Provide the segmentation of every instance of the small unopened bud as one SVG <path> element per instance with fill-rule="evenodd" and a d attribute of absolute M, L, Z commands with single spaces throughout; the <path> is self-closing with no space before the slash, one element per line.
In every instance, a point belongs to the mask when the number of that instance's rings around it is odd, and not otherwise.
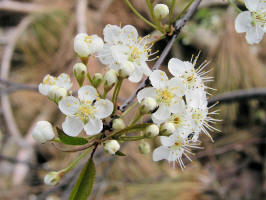
<path fill-rule="evenodd" d="M 162 19 L 168 16 L 169 12 L 169 9 L 167 5 L 163 4 L 156 4 L 154 8 L 154 14 L 157 19 Z"/>
<path fill-rule="evenodd" d="M 78 82 L 80 87 L 82 86 L 85 79 L 87 73 L 87 69 L 86 65 L 85 65 L 82 63 L 78 63 L 74 65 L 73 70 L 74 75 Z"/>
<path fill-rule="evenodd" d="M 156 100 L 150 97 L 148 97 L 144 98 L 141 102 L 141 113 L 145 114 L 148 113 L 152 113 L 158 106 Z"/>
<path fill-rule="evenodd" d="M 56 103 L 58 103 L 62 98 L 67 96 L 67 92 L 65 88 L 61 88 L 57 86 L 52 86 L 52 87 L 48 92 L 48 98 Z"/>
<path fill-rule="evenodd" d="M 104 143 L 104 150 L 105 152 L 110 154 L 113 155 L 120 149 L 120 145 L 117 140 L 110 140 Z"/>
<path fill-rule="evenodd" d="M 117 80 L 117 75 L 115 71 L 116 70 L 111 69 L 105 73 L 104 78 L 104 89 L 108 91 L 115 85 L 118 79 Z"/>
<path fill-rule="evenodd" d="M 100 73 L 95 73 L 92 79 L 93 85 L 95 88 L 100 87 L 98 86 L 102 83 L 103 79 L 103 75 Z"/>
<path fill-rule="evenodd" d="M 38 122 L 37 122 L 33 130 L 32 136 L 37 142 L 44 143 L 47 141 L 52 140 L 55 136 L 52 125 L 47 121 L 40 121 Z"/>
<path fill-rule="evenodd" d="M 53 186 L 58 184 L 60 182 L 62 175 L 61 177 L 60 172 L 52 171 L 45 175 L 44 179 L 44 183 L 47 185 Z"/>
<path fill-rule="evenodd" d="M 149 125 L 145 130 L 145 136 L 150 137 L 155 137 L 159 135 L 159 127 L 157 125 L 153 124 L 151 125 Z"/>
<path fill-rule="evenodd" d="M 134 72 L 135 68 L 134 64 L 133 63 L 129 61 L 126 61 L 122 63 L 120 69 L 118 73 L 118 76 L 122 78 L 127 78 Z"/>
<path fill-rule="evenodd" d="M 138 147 L 140 152 L 140 153 L 145 154 L 151 153 L 150 152 L 150 144 L 147 142 L 144 141 L 140 142 Z"/>
<path fill-rule="evenodd" d="M 112 126 L 113 130 L 120 130 L 125 128 L 126 126 L 124 122 L 121 118 L 117 118 L 119 119 L 114 119 L 112 123 Z"/>
<path fill-rule="evenodd" d="M 170 136 L 175 130 L 175 126 L 174 124 L 170 122 L 165 122 L 167 123 L 163 123 L 160 127 L 160 135 L 165 136 Z"/>

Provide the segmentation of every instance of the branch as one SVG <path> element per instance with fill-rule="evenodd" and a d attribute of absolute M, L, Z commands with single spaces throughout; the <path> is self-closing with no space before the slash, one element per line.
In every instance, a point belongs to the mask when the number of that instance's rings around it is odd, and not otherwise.
<path fill-rule="evenodd" d="M 76 11 L 77 25 L 77 32 L 80 33 L 86 33 L 87 31 L 87 22 L 86 18 L 87 19 L 86 15 L 87 7 L 87 0 L 78 0 L 76 7 Z"/>
<path fill-rule="evenodd" d="M 175 41 L 181 30 L 186 23 L 196 11 L 196 10 L 199 5 L 201 1 L 202 0 L 195 0 L 195 1 L 191 6 L 187 13 L 179 20 L 175 23 L 175 30 L 172 36 L 170 36 L 170 39 L 159 58 L 153 67 L 152 70 L 157 70 L 162 64 L 164 60 L 170 51 Z M 138 92 L 142 89 L 149 85 L 149 80 L 147 77 L 138 87 L 135 92 L 135 93 L 130 96 L 124 103 L 124 104 L 119 107 L 119 110 L 123 112 L 128 106 L 135 98 L 136 97 Z"/>
<path fill-rule="evenodd" d="M 208 106 L 210 106 L 216 103 L 216 102 L 223 103 L 231 103 L 237 101 L 242 101 L 250 99 L 253 99 L 266 98 L 266 88 L 254 88 L 252 89 L 248 89 L 238 90 L 231 92 L 229 92 L 210 98 L 208 102 Z"/>
<path fill-rule="evenodd" d="M 7 11 L 23 13 L 28 14 L 26 13 L 40 12 L 44 12 L 49 10 L 53 7 L 49 6 L 46 6 L 34 3 L 30 3 L 10 1 L 1 1 L 0 4 L 0 11 Z"/>
<path fill-rule="evenodd" d="M 6 94 L 12 93 L 20 90 L 24 90 L 35 91 L 35 92 L 38 91 L 38 86 L 25 84 L 17 83 L 6 80 L 4 80 L 0 79 L 0 85 L 2 85 L 5 87 L 0 87 L 0 96 L 2 96 Z"/>

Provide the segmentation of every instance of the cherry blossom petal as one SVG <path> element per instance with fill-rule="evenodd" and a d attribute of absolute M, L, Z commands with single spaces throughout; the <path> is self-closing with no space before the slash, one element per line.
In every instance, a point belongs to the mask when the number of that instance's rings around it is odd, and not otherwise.
<path fill-rule="evenodd" d="M 92 101 L 96 99 L 98 97 L 97 90 L 93 87 L 88 85 L 86 86 L 81 87 L 78 91 L 78 96 L 80 100 L 88 101 Z"/>
<path fill-rule="evenodd" d="M 97 113 L 96 111 L 95 116 L 96 117 L 100 119 L 106 118 L 107 117 L 112 114 L 114 108 L 113 104 L 110 100 L 106 99 L 102 99 L 98 101 L 97 100 L 95 104 L 94 104 L 96 108 Z"/>
<path fill-rule="evenodd" d="M 109 24 L 107 25 L 106 25 L 103 31 L 104 39 L 105 42 L 113 44 L 116 44 L 119 38 L 119 34 L 120 35 L 122 30 L 121 29 L 121 28 L 115 25 L 111 25 Z"/>
<path fill-rule="evenodd" d="M 121 40 L 127 44 L 128 43 L 132 41 L 137 41 L 138 37 L 138 33 L 135 27 L 131 25 L 127 25 L 123 27 L 122 30 L 121 36 Z"/>
<path fill-rule="evenodd" d="M 258 9 L 260 2 L 261 1 L 265 1 L 263 0 L 244 0 L 245 4 L 248 9 L 248 10 L 252 11 L 256 11 Z"/>
<path fill-rule="evenodd" d="M 251 27 L 252 29 L 251 21 L 252 23 L 252 19 L 251 14 L 249 11 L 245 11 L 243 12 L 239 13 L 235 20 L 235 26 L 236 32 L 240 33 L 247 32 Z"/>
<path fill-rule="evenodd" d="M 145 88 L 138 92 L 137 96 L 138 102 L 139 102 L 143 101 L 141 100 L 147 97 L 150 97 L 156 99 L 156 89 L 152 87 L 148 87 L 146 88 Z"/>
<path fill-rule="evenodd" d="M 67 90 L 69 90 L 72 86 L 72 85 L 69 75 L 68 75 L 64 73 L 63 73 L 59 75 L 56 81 L 56 85 L 59 87 L 64 88 Z"/>
<path fill-rule="evenodd" d="M 95 135 L 99 133 L 100 133 L 103 128 L 103 125 L 102 120 L 96 118 L 94 119 L 89 119 L 89 121 L 84 125 L 84 129 L 87 135 Z"/>
<path fill-rule="evenodd" d="M 171 137 L 161 136 L 160 138 L 161 144 L 164 146 L 168 146 L 166 147 L 174 145 L 175 140 L 172 140 L 174 139 L 170 136 Z"/>
<path fill-rule="evenodd" d="M 128 80 L 135 83 L 141 81 L 143 74 L 143 73 L 139 67 L 135 67 L 135 71 L 130 75 L 128 79 L 130 79 Z"/>
<path fill-rule="evenodd" d="M 184 62 L 176 58 L 171 58 L 168 64 L 168 66 L 169 72 L 174 76 L 178 77 L 183 75 L 186 71 L 189 71 L 193 69 L 193 64 L 189 62 Z"/>
<path fill-rule="evenodd" d="M 153 151 L 153 161 L 159 161 L 164 159 L 168 160 L 169 155 L 169 151 L 168 147 L 162 146 L 161 146 L 157 148 Z"/>
<path fill-rule="evenodd" d="M 68 96 L 66 97 L 65 97 L 61 100 L 60 100 L 58 104 L 60 111 L 66 115 L 75 115 L 73 114 L 77 113 L 78 109 L 79 109 L 80 103 L 78 99 L 72 96 Z"/>
<path fill-rule="evenodd" d="M 168 78 L 165 72 L 161 70 L 156 70 L 154 71 L 150 74 L 149 78 L 153 87 L 157 88 L 155 89 L 160 89 L 165 88 L 166 84 L 167 84 Z"/>
<path fill-rule="evenodd" d="M 262 29 L 258 27 L 251 29 L 249 29 L 246 34 L 246 39 L 249 44 L 257 44 L 262 40 L 264 33 Z"/>
<path fill-rule="evenodd" d="M 158 110 L 154 113 L 151 115 L 154 117 L 158 120 L 162 121 L 166 121 L 170 116 L 171 113 L 168 107 L 164 104 L 160 104 Z"/>
<path fill-rule="evenodd" d="M 67 135 L 75 137 L 76 136 L 81 132 L 83 128 L 83 124 L 81 120 L 79 118 L 75 117 L 66 117 L 65 121 L 62 124 L 62 128 L 65 134 L 67 134 Z"/>

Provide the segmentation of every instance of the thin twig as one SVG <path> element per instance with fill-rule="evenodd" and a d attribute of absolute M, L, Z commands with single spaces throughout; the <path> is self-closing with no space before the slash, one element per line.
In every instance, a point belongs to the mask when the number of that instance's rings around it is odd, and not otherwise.
<path fill-rule="evenodd" d="M 208 100 L 208 106 L 210 106 L 216 103 L 216 102 L 223 103 L 230 103 L 238 101 L 242 101 L 250 99 L 253 99 L 266 98 L 266 88 L 252 88 L 254 89 L 249 89 L 237 90 L 232 92 L 228 92 L 223 94 L 218 95 L 213 97 Z"/>
<path fill-rule="evenodd" d="M 172 36 L 171 35 L 169 41 L 167 44 L 159 58 L 153 67 L 152 70 L 157 70 L 162 64 L 166 57 L 170 51 L 175 41 L 181 30 L 186 23 L 191 17 L 195 12 L 201 1 L 202 0 L 196 0 L 191 6 L 187 13 L 179 20 L 175 23 L 175 30 Z M 125 101 L 123 105 L 118 108 L 123 112 L 128 106 L 135 98 L 136 97 L 138 92 L 142 89 L 149 85 L 149 80 L 147 77 L 138 87 L 134 93 Z"/>
<path fill-rule="evenodd" d="M 76 7 L 76 11 L 77 25 L 77 32 L 80 33 L 86 33 L 87 29 L 87 16 L 86 18 L 87 4 L 88 0 L 78 0 Z"/>

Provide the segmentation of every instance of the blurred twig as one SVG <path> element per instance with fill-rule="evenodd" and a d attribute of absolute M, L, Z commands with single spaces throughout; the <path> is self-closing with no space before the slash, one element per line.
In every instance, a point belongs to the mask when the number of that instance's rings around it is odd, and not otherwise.
<path fill-rule="evenodd" d="M 159 58 L 153 67 L 152 70 L 158 70 L 161 65 L 171 49 L 175 41 L 181 30 L 186 23 L 196 11 L 201 1 L 202 0 L 195 0 L 195 1 L 191 6 L 187 13 L 180 19 L 175 23 L 175 30 L 172 36 L 170 36 L 170 39 Z M 135 98 L 140 90 L 144 88 L 148 85 L 149 85 L 149 80 L 147 77 L 138 87 L 136 91 L 124 102 L 125 103 L 118 108 L 123 112 L 128 106 Z"/>
<path fill-rule="evenodd" d="M 1 74 L 0 78 L 3 80 L 8 80 L 9 73 L 10 69 L 10 65 L 14 50 L 17 42 L 20 36 L 28 26 L 31 23 L 32 19 L 31 17 L 25 17 L 20 23 L 13 31 L 10 36 L 9 40 L 6 47 L 5 47 L 2 58 L 1 67 Z M 17 143 L 21 145 L 22 139 L 21 135 L 17 127 L 12 111 L 10 103 L 9 98 L 8 96 L 1 96 L 2 105 L 3 113 L 9 132 Z"/>
<path fill-rule="evenodd" d="M 80 33 L 86 33 L 87 29 L 87 22 L 86 18 L 87 19 L 86 15 L 87 7 L 88 0 L 78 0 L 77 3 L 76 10 L 77 26 L 77 32 Z"/>
<path fill-rule="evenodd" d="M 254 88 L 252 89 L 246 89 L 229 92 L 219 95 L 213 97 L 208 100 L 208 105 L 210 106 L 216 103 L 216 102 L 223 103 L 229 103 L 233 102 L 246 100 L 251 99 L 266 98 L 266 88 Z"/>
<path fill-rule="evenodd" d="M 51 7 L 46 6 L 37 4 L 35 3 L 18 2 L 16 1 L 1 1 L 0 4 L 0 11 L 7 11 L 23 13 L 28 14 L 26 13 L 43 12 L 51 9 Z"/>

